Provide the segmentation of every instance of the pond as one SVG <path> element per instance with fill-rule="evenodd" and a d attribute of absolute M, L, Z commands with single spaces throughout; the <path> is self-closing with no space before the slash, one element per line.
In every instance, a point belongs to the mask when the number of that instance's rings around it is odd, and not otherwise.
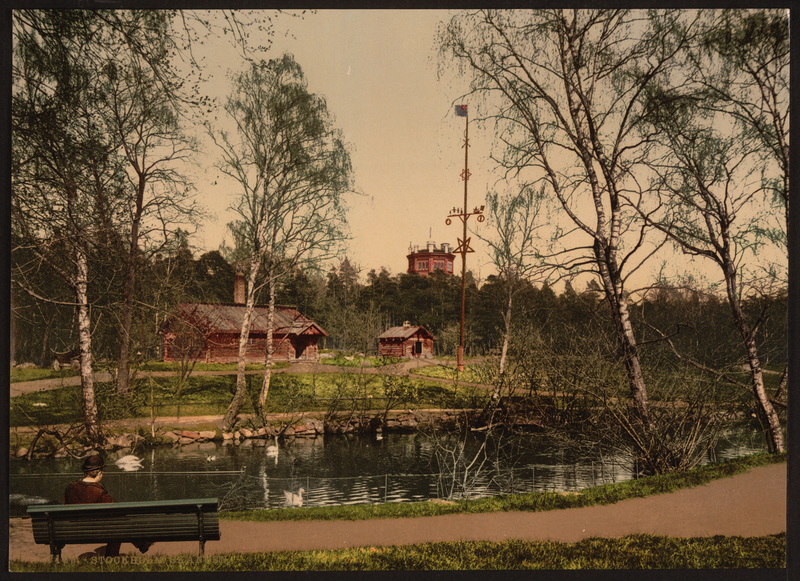
<path fill-rule="evenodd" d="M 467 498 L 535 491 L 569 491 L 633 478 L 633 470 L 619 457 L 580 454 L 545 436 L 535 434 L 498 438 L 471 433 L 466 435 L 448 434 L 434 438 L 421 433 L 368 435 L 328 435 L 316 438 L 292 438 L 280 441 L 278 455 L 268 455 L 269 440 L 246 440 L 237 444 L 210 442 L 171 447 L 159 446 L 136 450 L 143 468 L 128 473 L 112 463 L 131 451 L 109 452 L 103 482 L 117 501 L 132 501 L 219 497 L 221 510 L 277 508 L 285 506 L 284 491 L 304 490 L 304 506 L 418 501 L 436 498 Z M 80 459 L 40 459 L 29 461 L 11 461 L 9 475 L 12 516 L 24 514 L 26 504 L 59 500 L 66 485 L 80 476 Z M 723 437 L 715 451 L 717 461 L 765 451 L 766 445 L 761 435 L 736 433 Z M 480 459 L 468 469 L 463 468 L 476 456 Z M 478 454 L 482 446 L 486 454 Z"/>

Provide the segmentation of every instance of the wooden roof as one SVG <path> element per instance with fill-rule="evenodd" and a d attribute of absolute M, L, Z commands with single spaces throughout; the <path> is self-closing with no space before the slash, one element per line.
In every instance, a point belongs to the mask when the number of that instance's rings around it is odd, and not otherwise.
<path fill-rule="evenodd" d="M 398 326 L 396 327 L 392 327 L 385 331 L 385 332 L 378 336 L 378 339 L 390 339 L 392 338 L 407 339 L 415 335 L 419 331 L 423 337 L 434 339 L 431 333 L 421 326 Z"/>
<path fill-rule="evenodd" d="M 245 305 L 237 304 L 193 303 L 180 303 L 163 327 L 167 327 L 173 318 L 181 318 L 209 333 L 240 334 L 245 311 Z M 292 307 L 276 306 L 274 316 L 273 333 L 292 335 L 329 335 L 319 325 L 304 316 Z M 267 334 L 268 306 L 254 306 L 249 334 Z"/>

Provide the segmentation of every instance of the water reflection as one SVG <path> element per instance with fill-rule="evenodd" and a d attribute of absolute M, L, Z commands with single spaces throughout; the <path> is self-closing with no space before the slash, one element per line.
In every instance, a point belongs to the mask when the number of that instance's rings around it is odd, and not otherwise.
<path fill-rule="evenodd" d="M 569 491 L 633 478 L 633 474 L 623 459 L 595 454 L 582 454 L 541 435 L 495 438 L 473 433 L 465 437 L 453 433 L 434 438 L 419 433 L 407 434 L 388 434 L 383 437 L 346 435 L 280 440 L 278 455 L 266 453 L 271 440 L 247 440 L 237 444 L 210 442 L 171 447 L 160 446 L 135 451 L 143 467 L 135 472 L 125 472 L 113 464 L 131 451 L 122 451 L 106 455 L 108 467 L 103 482 L 117 500 L 126 501 L 213 497 L 220 498 L 222 510 L 283 507 L 285 491 L 296 492 L 303 487 L 306 506 L 418 501 L 433 498 L 462 498 L 546 490 Z M 60 500 L 65 485 L 80 477 L 80 459 L 45 459 L 10 463 L 10 492 L 15 505 L 24 504 L 26 498 Z M 715 451 L 717 461 L 767 450 L 762 437 L 756 434 L 727 434 Z M 468 469 L 464 468 L 477 456 L 478 460 Z"/>

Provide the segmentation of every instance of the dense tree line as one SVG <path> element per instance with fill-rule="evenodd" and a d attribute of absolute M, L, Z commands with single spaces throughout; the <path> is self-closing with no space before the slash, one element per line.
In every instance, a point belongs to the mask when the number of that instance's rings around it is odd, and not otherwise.
<path fill-rule="evenodd" d="M 390 327 L 408 323 L 425 326 L 434 336 L 437 355 L 454 356 L 458 341 L 461 277 L 438 272 L 426 278 L 413 273 L 390 274 L 385 268 L 370 270 L 362 280 L 347 258 L 324 275 L 297 269 L 277 286 L 276 304 L 292 306 L 322 326 L 328 333 L 326 348 L 376 354 L 378 335 Z M 642 331 L 640 339 L 646 349 L 671 356 L 661 333 L 668 335 L 678 351 L 712 368 L 724 368 L 738 363 L 741 355 L 726 298 L 700 290 L 665 286 L 648 292 L 644 298 L 633 302 L 632 317 Z M 175 248 L 140 262 L 141 277 L 134 316 L 131 348 L 143 358 L 156 359 L 160 356 L 159 326 L 179 302 L 232 303 L 235 269 L 217 250 L 194 256 L 185 240 Z M 576 337 L 590 343 L 603 336 L 611 357 L 614 353 L 613 331 L 605 318 L 606 305 L 595 283 L 578 291 L 568 282 L 558 294 L 549 286 L 523 282 L 512 311 L 514 329 L 519 333 L 543 337 L 555 351 L 570 351 Z M 46 366 L 53 360 L 50 350 L 65 351 L 75 347 L 74 306 L 42 301 L 16 288 L 12 292 L 15 324 L 26 332 L 13 334 L 15 359 Z M 492 274 L 479 286 L 468 271 L 465 339 L 467 355 L 496 354 L 503 340 L 505 297 L 504 280 Z M 767 364 L 784 364 L 788 356 L 788 295 L 784 293 L 745 300 L 745 309 L 752 318 L 766 312 L 766 321 L 758 330 L 757 341 Z M 97 358 L 112 358 L 118 346 L 116 313 L 122 295 L 106 282 L 98 280 L 90 286 L 97 322 L 93 335 L 98 338 Z M 69 302 L 68 294 L 55 285 L 51 297 Z M 47 288 L 49 275 L 43 271 L 39 274 L 41 288 Z M 266 290 L 257 295 L 256 304 L 265 304 Z M 24 262 L 24 254 L 17 253 L 12 258 Z"/>
<path fill-rule="evenodd" d="M 195 259 L 185 242 L 166 250 L 150 258 L 139 257 L 140 278 L 137 283 L 131 335 L 131 351 L 140 359 L 157 359 L 160 355 L 160 339 L 158 332 L 161 324 L 178 303 L 184 301 L 213 302 L 232 302 L 235 268 L 216 251 L 207 252 Z M 18 362 L 32 362 L 45 368 L 53 362 L 52 351 L 63 352 L 77 348 L 75 307 L 68 291 L 45 269 L 27 270 L 28 258 L 24 252 L 14 252 L 12 256 L 12 278 L 24 271 L 27 283 L 42 292 L 47 292 L 47 300 L 26 291 L 26 287 L 12 284 L 12 321 L 18 332 L 12 334 L 12 359 Z M 88 286 L 94 321 L 92 335 L 95 340 L 93 352 L 96 360 L 113 360 L 120 345 L 118 317 L 122 300 L 122 291 L 109 274 L 113 274 L 113 268 L 99 270 Z M 101 255 L 96 259 L 108 261 L 120 258 L 109 249 L 105 256 Z"/>

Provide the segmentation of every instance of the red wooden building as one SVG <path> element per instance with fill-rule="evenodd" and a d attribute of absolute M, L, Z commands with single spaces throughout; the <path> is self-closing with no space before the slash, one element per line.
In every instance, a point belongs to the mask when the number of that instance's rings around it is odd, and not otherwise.
<path fill-rule="evenodd" d="M 403 326 L 393 327 L 378 336 L 379 348 L 379 355 L 387 357 L 420 358 L 433 358 L 433 346 L 434 338 L 423 326 L 412 326 L 406 321 Z"/>
<path fill-rule="evenodd" d="M 163 361 L 178 361 L 186 359 L 212 363 L 226 363 L 238 361 L 239 341 L 245 306 L 241 304 L 180 303 L 173 314 L 166 320 L 161 329 Z M 273 333 L 274 359 L 292 361 L 316 361 L 318 357 L 318 339 L 328 335 L 321 327 L 291 307 L 275 306 Z M 246 362 L 264 362 L 266 350 L 268 306 L 255 306 L 248 338 Z"/>
<path fill-rule="evenodd" d="M 451 276 L 454 272 L 454 266 L 455 255 L 451 251 L 449 243 L 444 243 L 437 249 L 434 241 L 428 241 L 425 249 L 420 250 L 418 245 L 414 246 L 409 245 L 408 264 L 408 273 L 417 273 L 424 277 L 437 270 L 441 270 Z"/>

